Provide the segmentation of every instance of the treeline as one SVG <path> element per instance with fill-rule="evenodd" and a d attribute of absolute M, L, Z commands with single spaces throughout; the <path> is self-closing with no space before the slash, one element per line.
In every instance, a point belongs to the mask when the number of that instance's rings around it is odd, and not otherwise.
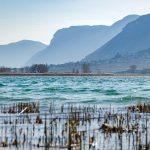
<path fill-rule="evenodd" d="M 75 63 L 70 63 L 55 65 L 39 64 L 35 64 L 31 66 L 27 66 L 20 68 L 13 68 L 2 66 L 0 68 L 0 73 L 57 73 L 65 73 L 63 72 L 70 73 L 103 73 L 105 72 L 101 71 L 100 67 L 95 65 L 95 64 L 77 62 Z M 146 68 L 140 69 L 135 65 L 130 65 L 128 69 L 124 71 L 116 72 L 116 74 L 146 74 L 150 74 L 150 68 Z"/>
<path fill-rule="evenodd" d="M 101 71 L 100 67 L 95 65 L 95 64 L 86 63 L 82 62 L 77 62 L 75 63 L 70 63 L 55 65 L 39 64 L 35 64 L 31 66 L 27 66 L 19 68 L 13 68 L 2 66 L 0 68 L 0 73 L 57 73 L 65 73 L 63 72 L 70 73 L 103 73 L 105 72 Z M 135 65 L 131 65 L 126 71 L 115 72 L 118 74 L 150 74 L 150 68 L 146 68 L 140 69 Z"/>
<path fill-rule="evenodd" d="M 48 72 L 49 69 L 48 65 L 44 64 L 35 64 L 29 67 L 28 66 L 20 68 L 13 68 L 3 67 L 5 66 L 0 67 L 0 72 L 14 72 L 29 73 L 44 73 Z"/>
<path fill-rule="evenodd" d="M 150 74 L 150 68 L 146 68 L 140 69 L 136 66 L 138 65 L 133 65 L 129 66 L 128 70 L 120 72 L 118 73 L 129 74 Z"/>
<path fill-rule="evenodd" d="M 15 68 L 3 67 L 5 66 L 0 67 L 0 72 L 2 73 L 6 72 L 11 73 L 9 72 L 14 73 L 44 73 L 53 72 L 53 67 L 58 66 L 60 65 L 55 65 L 39 64 L 35 64 L 31 66 L 27 66 L 20 68 Z M 83 63 L 79 65 L 74 65 L 71 67 L 70 68 L 71 63 L 68 64 L 68 65 L 70 69 L 70 70 L 66 72 L 77 73 L 81 73 L 79 72 L 85 73 L 89 73 L 91 72 L 90 65 L 89 63 Z"/>
<path fill-rule="evenodd" d="M 3 67 L 0 67 L 0 72 L 11 72 L 11 68 L 5 67 L 1 66 Z"/>

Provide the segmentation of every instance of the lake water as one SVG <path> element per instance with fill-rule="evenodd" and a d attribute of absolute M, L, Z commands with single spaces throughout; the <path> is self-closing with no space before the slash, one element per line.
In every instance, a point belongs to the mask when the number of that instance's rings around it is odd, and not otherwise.
<path fill-rule="evenodd" d="M 108 106 L 112 105 L 113 106 L 120 106 L 127 105 L 133 103 L 137 103 L 143 101 L 149 101 L 150 95 L 150 77 L 85 77 L 87 76 L 82 77 L 78 76 L 68 77 L 58 76 L 54 77 L 54 76 L 49 77 L 41 76 L 35 77 L 37 76 L 0 76 L 0 104 L 6 104 L 18 101 L 22 101 L 26 102 L 38 100 L 41 105 L 46 105 L 52 101 L 58 104 L 66 103 L 87 104 L 96 104 Z"/>

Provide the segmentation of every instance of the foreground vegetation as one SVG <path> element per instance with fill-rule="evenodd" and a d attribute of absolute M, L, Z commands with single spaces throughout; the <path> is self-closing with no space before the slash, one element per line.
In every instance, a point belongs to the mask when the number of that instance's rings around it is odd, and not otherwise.
<path fill-rule="evenodd" d="M 108 107 L 110 108 L 104 108 L 93 105 L 92 106 L 64 105 L 59 106 L 54 103 L 52 103 L 43 110 L 43 109 L 37 101 L 32 103 L 18 103 L 11 105 L 1 105 L 0 110 L 0 147 L 10 148 L 15 149 L 31 149 L 35 147 L 38 149 L 69 149 L 67 150 L 76 149 L 81 149 L 85 150 L 100 149 L 106 150 L 110 149 L 121 150 L 133 149 L 138 150 L 150 150 L 150 117 L 149 112 L 150 104 L 141 104 L 129 106 L 125 108 L 124 107 L 116 108 Z"/>

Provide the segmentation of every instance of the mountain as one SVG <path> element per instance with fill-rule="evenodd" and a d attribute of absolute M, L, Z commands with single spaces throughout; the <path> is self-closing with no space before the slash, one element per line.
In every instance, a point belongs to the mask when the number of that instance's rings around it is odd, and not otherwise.
<path fill-rule="evenodd" d="M 131 66 L 136 65 L 138 70 L 142 70 L 144 68 L 150 68 L 149 63 L 150 65 L 150 48 L 136 52 L 132 54 L 128 54 L 124 55 L 116 54 L 116 56 L 111 59 L 100 62 L 97 62 L 95 66 L 95 64 L 93 64 L 93 68 L 95 68 L 95 70 L 98 70 L 99 67 L 102 71 L 107 71 L 116 72 L 128 70 L 130 67 Z"/>
<path fill-rule="evenodd" d="M 17 67 L 23 66 L 30 57 L 39 51 L 47 47 L 46 46 L 46 45 L 42 43 L 34 41 L 28 40 L 24 40 L 17 42 L 8 44 L 6 45 L 0 45 L 0 66 L 4 66 Z"/>
<path fill-rule="evenodd" d="M 49 46 L 45 49 L 39 52 L 32 57 L 31 58 L 27 63 L 29 65 L 37 63 L 38 63 L 59 64 L 68 62 L 72 62 L 79 61 L 92 52 L 96 49 L 103 45 L 110 40 L 115 36 L 122 31 L 122 30 L 128 23 L 133 21 L 137 19 L 139 16 L 135 15 L 130 15 L 117 22 L 110 26 L 99 25 L 95 26 L 73 26 L 71 27 L 58 30 L 54 35 L 53 39 L 51 41 Z"/>
<path fill-rule="evenodd" d="M 83 61 L 89 61 L 87 62 L 95 61 L 108 60 L 113 58 L 117 54 L 121 54 L 119 55 L 125 56 L 129 58 L 129 54 L 131 59 L 133 58 L 130 56 L 135 55 L 140 51 L 150 48 L 150 14 L 147 15 L 144 15 L 140 17 L 136 20 L 130 23 L 124 28 L 122 32 L 121 32 L 113 38 L 111 40 L 83 59 Z"/>

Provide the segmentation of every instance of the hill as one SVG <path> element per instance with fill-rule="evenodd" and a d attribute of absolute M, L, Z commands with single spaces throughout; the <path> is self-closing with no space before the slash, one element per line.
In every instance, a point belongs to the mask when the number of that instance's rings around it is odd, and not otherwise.
<path fill-rule="evenodd" d="M 28 40 L 24 40 L 17 42 L 8 44 L 6 45 L 0 45 L 0 66 L 17 67 L 23 66 L 28 59 L 33 55 L 39 51 L 47 47 L 46 46 L 46 45 L 42 43 L 34 41 Z"/>

